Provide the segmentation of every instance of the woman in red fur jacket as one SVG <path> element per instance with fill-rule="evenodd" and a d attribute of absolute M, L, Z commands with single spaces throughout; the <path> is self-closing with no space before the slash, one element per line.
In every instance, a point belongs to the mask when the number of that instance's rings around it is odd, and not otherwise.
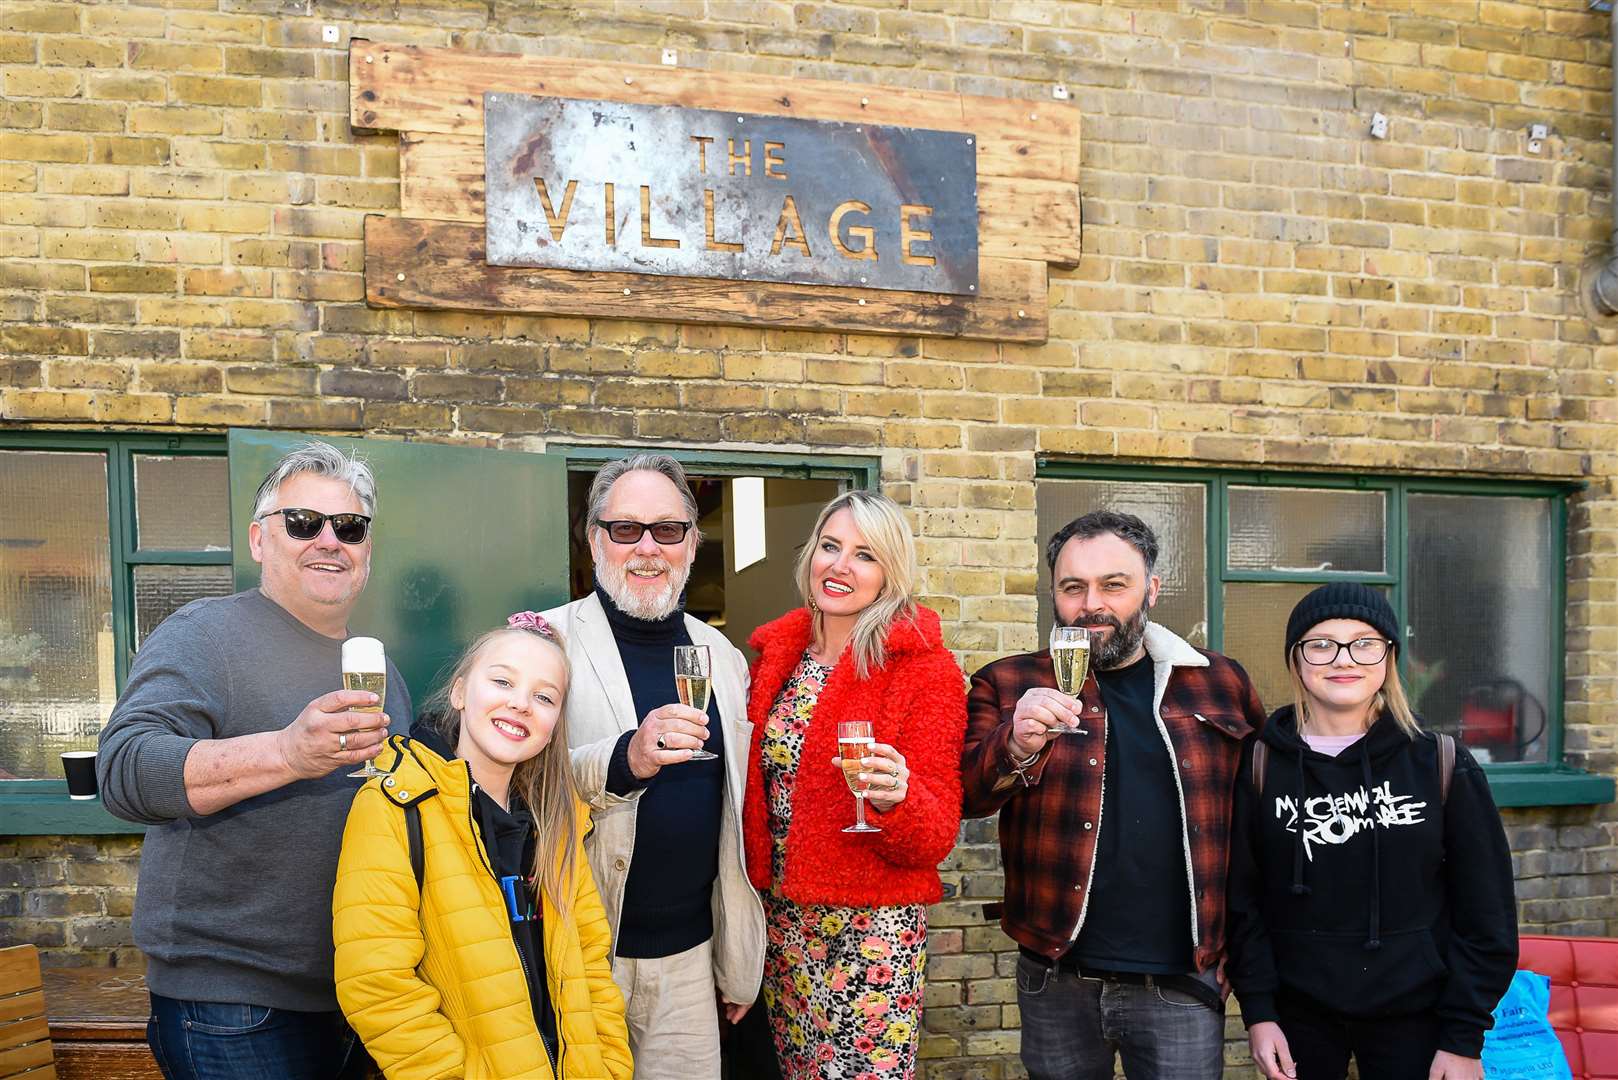
<path fill-rule="evenodd" d="M 753 667 L 748 717 L 754 725 L 744 808 L 748 873 L 764 898 L 769 930 L 763 993 L 782 1073 L 789 1080 L 909 1080 L 914 1077 L 925 964 L 925 907 L 943 895 L 937 867 L 953 848 L 960 821 L 959 763 L 965 727 L 965 695 L 962 671 L 942 642 L 939 616 L 914 601 L 917 574 L 914 539 L 899 507 L 883 495 L 852 490 L 825 506 L 796 567 L 797 584 L 808 605 L 758 629 L 749 642 L 760 654 Z M 846 783 L 837 744 L 840 721 L 869 721 L 875 738 L 854 779 Z M 865 787 L 870 821 L 881 832 L 848 832 L 856 813 L 849 786 Z"/>

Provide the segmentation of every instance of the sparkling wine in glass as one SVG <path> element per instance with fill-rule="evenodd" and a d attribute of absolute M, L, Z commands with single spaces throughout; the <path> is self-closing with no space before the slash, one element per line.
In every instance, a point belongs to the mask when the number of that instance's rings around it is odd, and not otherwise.
<path fill-rule="evenodd" d="M 1092 639 L 1091 631 L 1087 627 L 1055 626 L 1051 631 L 1050 650 L 1058 691 L 1076 698 L 1084 684 L 1089 668 Z M 1055 734 L 1087 734 L 1083 729 L 1056 724 L 1049 729 Z"/>
<path fill-rule="evenodd" d="M 386 689 L 386 667 L 383 643 L 378 639 L 366 637 L 353 637 L 344 641 L 342 648 L 342 661 L 344 689 L 367 691 L 377 695 L 377 702 L 374 706 L 353 707 L 352 711 L 367 712 L 383 712 Z M 374 766 L 374 760 L 366 760 L 361 767 L 346 775 L 355 778 L 368 778 L 387 775 Z"/>
<path fill-rule="evenodd" d="M 862 768 L 861 759 L 870 755 L 875 742 L 872 725 L 869 721 L 843 721 L 838 724 L 838 740 L 839 756 L 845 780 L 856 800 L 856 824 L 842 829 L 846 833 L 871 833 L 883 831 L 878 827 L 867 824 L 865 814 L 865 801 L 869 783 L 860 779 Z"/>
<path fill-rule="evenodd" d="M 674 667 L 676 688 L 680 703 L 701 712 L 706 713 L 711 692 L 711 658 L 709 646 L 703 645 L 675 646 L 674 653 Z M 689 760 L 713 760 L 718 756 L 699 747 L 693 751 Z"/>

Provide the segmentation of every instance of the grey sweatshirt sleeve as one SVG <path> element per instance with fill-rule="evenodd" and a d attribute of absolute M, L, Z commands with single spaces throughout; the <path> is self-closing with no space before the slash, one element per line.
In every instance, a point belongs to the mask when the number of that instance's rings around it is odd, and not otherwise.
<path fill-rule="evenodd" d="M 196 815 L 187 798 L 184 779 L 185 760 L 192 746 L 201 739 L 218 737 L 228 711 L 230 674 L 215 643 L 195 620 L 180 614 L 165 621 L 148 638 L 135 657 L 126 687 L 100 735 L 97 774 L 103 804 L 115 817 L 153 826 Z"/>

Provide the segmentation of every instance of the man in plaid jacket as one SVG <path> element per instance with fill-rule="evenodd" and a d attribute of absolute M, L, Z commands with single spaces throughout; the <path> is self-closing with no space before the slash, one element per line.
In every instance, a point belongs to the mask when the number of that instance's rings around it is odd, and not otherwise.
<path fill-rule="evenodd" d="M 1001 926 L 1021 946 L 1017 972 L 1024 1063 L 1032 1080 L 1103 1080 L 1112 1076 L 1117 1053 L 1130 1080 L 1194 1080 L 1222 1075 L 1225 887 L 1232 791 L 1243 741 L 1266 717 L 1254 686 L 1238 663 L 1190 644 L 1147 618 L 1162 584 L 1153 572 L 1159 548 L 1153 531 L 1134 515 L 1099 510 L 1074 520 L 1054 535 L 1047 546 L 1057 623 L 1092 629 L 1091 676 L 1075 698 L 1057 692 L 1048 650 L 992 662 L 972 678 L 962 767 L 966 815 L 998 813 L 1006 887 Z"/>

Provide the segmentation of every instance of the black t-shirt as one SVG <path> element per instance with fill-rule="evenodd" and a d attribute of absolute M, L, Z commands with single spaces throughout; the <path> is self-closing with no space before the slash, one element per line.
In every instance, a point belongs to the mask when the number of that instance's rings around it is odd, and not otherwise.
<path fill-rule="evenodd" d="M 1193 970 L 1190 902 L 1179 799 L 1168 749 L 1153 713 L 1154 676 L 1152 659 L 1147 656 L 1123 669 L 1095 672 L 1108 711 L 1104 787 L 1093 881 L 1082 932 L 1066 956 L 1086 968 L 1176 975 Z"/>

